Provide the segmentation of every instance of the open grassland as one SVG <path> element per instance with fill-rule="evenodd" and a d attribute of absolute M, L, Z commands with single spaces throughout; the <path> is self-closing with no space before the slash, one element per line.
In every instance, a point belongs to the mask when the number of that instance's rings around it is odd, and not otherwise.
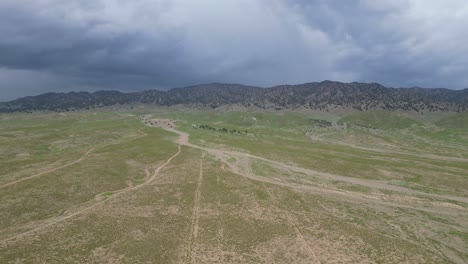
<path fill-rule="evenodd" d="M 468 114 L 418 114 L 386 112 L 327 113 L 227 112 L 140 108 L 63 113 L 9 114 L 0 117 L 0 263 L 464 263 L 468 261 Z M 212 129 L 200 128 L 201 124 Z"/>
<path fill-rule="evenodd" d="M 418 116 L 403 117 L 403 115 L 390 112 L 362 113 L 351 114 L 343 118 L 329 117 L 330 123 L 335 119 L 342 123 L 346 120 L 355 120 L 356 116 L 376 115 L 380 119 L 386 120 L 386 116 L 402 115 L 404 125 L 412 121 L 413 130 L 409 131 L 401 127 L 377 126 L 375 122 L 369 122 L 368 127 L 374 126 L 374 132 L 368 132 L 369 128 L 349 129 L 343 131 L 339 125 L 335 124 L 325 128 L 319 127 L 310 119 L 323 118 L 308 114 L 236 113 L 172 113 L 159 115 L 179 120 L 180 128 L 190 134 L 191 141 L 196 144 L 240 151 L 318 171 L 350 177 L 380 180 L 386 180 L 395 185 L 407 185 L 413 188 L 425 188 L 429 191 L 437 193 L 451 193 L 466 194 L 468 187 L 466 176 L 468 169 L 468 129 L 457 128 L 456 124 L 444 127 L 425 121 Z M 248 131 L 248 135 L 225 133 L 192 128 L 192 124 L 209 124 L 214 127 Z M 444 120 L 458 119 L 462 122 L 468 123 L 468 114 L 455 114 Z M 391 146 L 377 143 L 369 147 L 370 142 L 378 140 L 383 137 L 386 142 L 392 142 Z M 442 131 L 453 134 L 453 138 L 439 138 Z M 419 132 L 429 126 L 424 138 L 420 140 Z M 419 140 L 427 142 L 424 148 L 418 148 Z M 353 123 L 346 123 L 346 126 L 351 127 Z M 334 132 L 337 138 L 330 138 Z M 352 133 L 360 133 L 355 138 Z M 347 133 L 344 137 L 340 137 L 343 133 Z M 325 129 L 329 131 L 324 135 Z"/>

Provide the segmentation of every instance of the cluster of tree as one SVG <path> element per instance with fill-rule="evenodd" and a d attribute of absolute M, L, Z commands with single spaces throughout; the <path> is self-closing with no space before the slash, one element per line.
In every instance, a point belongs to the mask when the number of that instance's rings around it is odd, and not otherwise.
<path fill-rule="evenodd" d="M 234 129 L 233 130 L 229 130 L 229 129 L 222 127 L 224 128 L 218 128 L 212 127 L 208 125 L 203 124 L 201 125 L 195 125 L 193 126 L 194 128 L 203 129 L 207 130 L 220 132 L 227 133 L 236 134 L 247 135 L 248 133 L 248 131 L 246 130 L 243 131 Z"/>
<path fill-rule="evenodd" d="M 311 122 L 313 126 L 322 127 L 322 128 L 331 127 L 332 125 L 332 123 L 328 121 L 319 119 L 310 119 L 310 123 Z"/>

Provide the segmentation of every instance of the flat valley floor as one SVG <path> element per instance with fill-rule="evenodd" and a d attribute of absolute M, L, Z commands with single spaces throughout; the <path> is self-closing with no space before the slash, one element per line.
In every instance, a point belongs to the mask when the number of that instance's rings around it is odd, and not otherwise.
<path fill-rule="evenodd" d="M 22 113 L 0 114 L 0 263 L 468 263 L 468 113 L 420 113 L 379 111 L 357 112 L 310 112 L 304 113 L 255 111 L 233 112 L 153 107 L 142 107 L 57 113 Z"/>

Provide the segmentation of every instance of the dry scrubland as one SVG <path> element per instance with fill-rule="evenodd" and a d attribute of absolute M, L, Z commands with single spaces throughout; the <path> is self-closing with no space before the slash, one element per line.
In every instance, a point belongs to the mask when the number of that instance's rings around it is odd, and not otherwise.
<path fill-rule="evenodd" d="M 443 113 L 421 114 L 378 111 L 347 113 L 293 113 L 227 112 L 140 108 L 62 113 L 0 114 L 0 263 L 468 263 L 468 114 Z M 243 133 L 221 132 L 223 128 Z M 201 129 L 200 124 L 213 129 Z"/>

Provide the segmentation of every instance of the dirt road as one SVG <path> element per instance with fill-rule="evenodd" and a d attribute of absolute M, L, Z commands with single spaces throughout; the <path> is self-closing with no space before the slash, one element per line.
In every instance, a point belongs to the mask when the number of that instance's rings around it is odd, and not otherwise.
<path fill-rule="evenodd" d="M 199 223 L 201 196 L 201 187 L 203 179 L 203 151 L 200 160 L 200 165 L 199 176 L 197 182 L 197 186 L 194 197 L 194 205 L 192 211 L 192 215 L 190 235 L 186 255 L 186 263 L 193 263 L 194 260 L 193 255 L 193 251 L 198 239 Z"/>
<path fill-rule="evenodd" d="M 292 165 L 276 161 L 246 153 L 236 151 L 215 149 L 196 145 L 189 142 L 189 134 L 176 129 L 173 121 L 165 119 L 164 122 L 154 122 L 158 128 L 159 127 L 167 131 L 172 132 L 178 135 L 177 143 L 181 145 L 203 150 L 225 162 L 229 157 L 233 157 L 239 160 L 254 159 L 269 163 L 285 170 L 293 171 L 303 173 L 310 176 L 331 181 L 339 181 L 363 186 L 371 188 L 396 192 L 408 195 L 419 196 L 424 196 L 437 199 L 450 200 L 459 202 L 468 203 L 468 197 L 455 196 L 451 195 L 442 195 L 423 192 L 399 186 L 391 185 L 384 181 L 363 179 L 344 176 L 321 172 Z M 236 168 L 234 164 L 227 164 L 231 171 L 248 178 L 273 184 L 277 184 L 287 187 L 291 187 L 304 190 L 323 191 L 322 188 L 289 183 L 287 183 L 273 179 L 257 176 L 252 173 L 245 173 L 245 171 L 249 169 L 245 163 L 241 167 L 245 168 Z M 344 193 L 339 191 L 334 191 L 337 193 Z"/>
<path fill-rule="evenodd" d="M 163 168 L 170 164 L 172 160 L 178 156 L 181 152 L 181 146 L 179 143 L 178 147 L 178 151 L 173 155 L 164 163 L 153 171 L 150 178 L 145 181 L 144 183 L 113 192 L 113 194 L 109 196 L 104 200 L 84 208 L 78 210 L 70 214 L 55 218 L 49 219 L 49 221 L 42 224 L 35 228 L 25 232 L 12 236 L 0 241 L 0 243 L 7 243 L 44 229 L 74 217 L 85 212 L 97 207 L 112 200 L 121 195 L 141 188 L 147 185 L 153 181 L 158 175 Z"/>

